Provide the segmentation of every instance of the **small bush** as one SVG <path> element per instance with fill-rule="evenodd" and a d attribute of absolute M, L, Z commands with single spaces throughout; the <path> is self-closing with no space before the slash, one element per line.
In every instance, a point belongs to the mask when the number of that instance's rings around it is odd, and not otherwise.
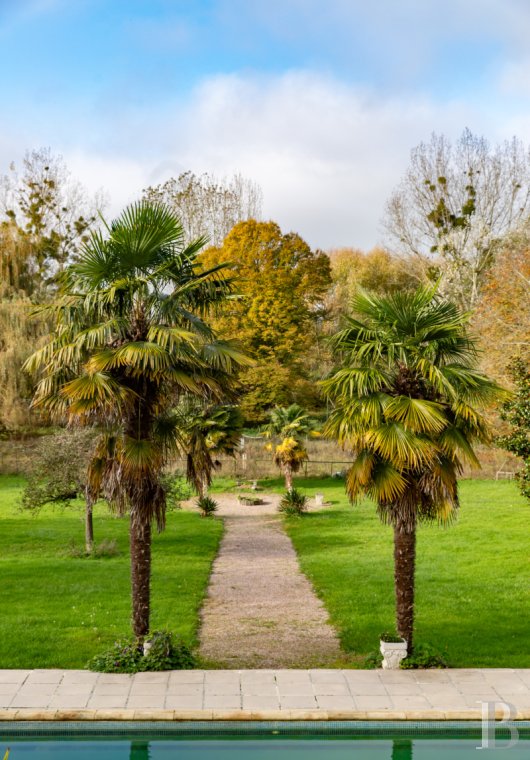
<path fill-rule="evenodd" d="M 191 488 L 186 482 L 184 478 L 178 475 L 174 475 L 167 473 L 163 473 L 161 477 L 161 481 L 166 493 L 166 508 L 168 512 L 180 510 L 182 501 L 190 498 L 192 494 Z"/>
<path fill-rule="evenodd" d="M 94 546 L 93 552 L 87 552 L 85 546 L 79 546 L 73 537 L 66 549 L 65 554 L 70 557 L 78 559 L 89 558 L 106 558 L 118 556 L 120 553 L 116 539 L 103 539 L 98 545 Z"/>
<path fill-rule="evenodd" d="M 396 630 L 391 632 L 385 632 L 380 635 L 380 640 L 387 643 L 399 643 L 403 642 L 403 638 Z"/>
<path fill-rule="evenodd" d="M 440 669 L 449 667 L 445 657 L 437 650 L 429 644 L 419 644 L 414 647 L 412 654 L 401 661 L 401 669 Z"/>
<path fill-rule="evenodd" d="M 263 499 L 259 497 L 255 497 L 246 495 L 240 495 L 239 500 L 241 504 L 250 506 L 261 505 L 265 503 Z"/>
<path fill-rule="evenodd" d="M 376 651 L 369 654 L 364 661 L 364 667 L 367 669 L 378 669 L 382 667 L 383 656 L 380 651 Z"/>
<path fill-rule="evenodd" d="M 202 517 L 208 517 L 214 515 L 218 508 L 218 503 L 212 498 L 208 496 L 197 498 L 196 504 L 200 511 Z"/>
<path fill-rule="evenodd" d="M 118 546 L 116 539 L 103 539 L 94 549 L 93 556 L 97 558 L 111 557 L 118 556 L 120 552 Z"/>
<path fill-rule="evenodd" d="M 174 637 L 169 631 L 157 631 L 150 635 L 146 640 L 152 643 L 148 654 L 144 656 L 142 647 L 134 640 L 125 640 L 117 641 L 110 650 L 94 657 L 88 662 L 87 666 L 91 671 L 109 673 L 131 673 L 149 671 L 158 671 L 188 669 L 195 667 L 195 660 L 189 647 L 181 640 Z"/>
<path fill-rule="evenodd" d="M 307 496 L 303 494 L 299 491 L 293 488 L 285 493 L 282 497 L 279 504 L 279 511 L 290 516 L 300 516 L 307 510 Z"/>
<path fill-rule="evenodd" d="M 166 631 L 154 632 L 147 640 L 151 642 L 151 647 L 148 653 L 143 659 L 143 665 L 142 670 L 157 671 L 189 669 L 194 668 L 196 664 L 195 659 L 190 649 L 181 639 L 177 639 L 174 635 Z"/>
<path fill-rule="evenodd" d="M 93 657 L 87 664 L 88 669 L 96 672 L 113 673 L 134 673 L 140 671 L 140 663 L 144 659 L 142 650 L 136 641 L 128 640 L 121 640 L 116 642 L 109 650 Z"/>

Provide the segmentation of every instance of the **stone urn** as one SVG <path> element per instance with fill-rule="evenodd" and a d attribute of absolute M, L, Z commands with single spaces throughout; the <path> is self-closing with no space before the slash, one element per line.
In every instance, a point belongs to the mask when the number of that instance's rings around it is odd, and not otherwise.
<path fill-rule="evenodd" d="M 394 637 L 383 635 L 380 640 L 380 651 L 383 656 L 383 660 L 382 665 L 383 669 L 399 669 L 401 661 L 407 656 L 407 643 L 402 637 Z"/>
<path fill-rule="evenodd" d="M 322 507 L 324 503 L 324 494 L 322 493 L 315 493 L 315 506 L 318 507 Z"/>

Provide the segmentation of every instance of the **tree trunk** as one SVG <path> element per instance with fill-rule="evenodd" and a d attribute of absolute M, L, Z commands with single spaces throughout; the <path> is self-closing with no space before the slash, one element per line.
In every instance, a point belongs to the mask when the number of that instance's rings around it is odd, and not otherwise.
<path fill-rule="evenodd" d="M 199 498 L 205 498 L 208 494 L 208 482 L 207 475 L 203 473 L 200 477 L 200 480 L 198 486 L 198 494 Z"/>
<path fill-rule="evenodd" d="M 286 489 L 289 493 L 293 488 L 293 474 L 292 469 L 289 465 L 284 465 L 285 482 Z"/>
<path fill-rule="evenodd" d="M 89 492 L 88 487 L 86 487 L 85 492 L 85 545 L 87 554 L 92 554 L 94 547 L 93 511 L 93 500 Z"/>
<path fill-rule="evenodd" d="M 141 643 L 149 631 L 150 597 L 151 536 L 151 527 L 150 522 L 143 523 L 138 515 L 131 515 L 130 532 L 131 574 L 132 598 L 132 617 L 133 633 Z"/>
<path fill-rule="evenodd" d="M 396 620 L 398 633 L 406 640 L 408 654 L 412 653 L 413 643 L 414 601 L 415 565 L 415 552 L 416 530 L 415 524 L 405 526 L 401 521 L 394 526 L 394 568 L 396 603 Z"/>

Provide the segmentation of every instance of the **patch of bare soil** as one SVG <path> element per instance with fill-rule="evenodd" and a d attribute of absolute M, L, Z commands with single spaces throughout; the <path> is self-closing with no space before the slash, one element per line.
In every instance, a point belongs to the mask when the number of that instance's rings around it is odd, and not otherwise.
<path fill-rule="evenodd" d="M 240 505 L 236 496 L 229 495 L 215 496 L 220 505 L 218 514 L 224 518 L 225 530 L 219 553 L 214 563 L 207 597 L 202 610 L 200 636 L 200 654 L 204 659 L 224 668 L 279 668 L 331 666 L 342 658 L 337 635 L 327 620 L 327 613 L 309 581 L 300 570 L 295 552 L 290 540 L 283 530 L 277 508 L 279 496 L 266 493 L 263 505 L 249 506 Z"/>

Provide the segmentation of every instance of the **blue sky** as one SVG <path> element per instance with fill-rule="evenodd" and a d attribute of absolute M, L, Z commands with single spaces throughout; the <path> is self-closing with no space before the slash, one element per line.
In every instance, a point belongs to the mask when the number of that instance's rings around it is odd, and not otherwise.
<path fill-rule="evenodd" d="M 313 245 L 327 248 L 342 245 L 369 247 L 382 240 L 380 221 L 386 200 L 405 169 L 411 147 L 437 130 L 456 138 L 466 126 L 495 142 L 516 135 L 527 141 L 530 136 L 530 4 L 522 0 L 448 0 L 444 3 L 415 0 L 229 0 L 0 0 L 0 58 L 3 99 L 0 136 L 0 164 L 3 172 L 12 160 L 19 162 L 25 150 L 45 146 L 63 155 L 73 174 L 92 191 L 102 187 L 109 195 L 109 214 L 139 195 L 141 188 L 188 169 L 226 176 L 238 171 L 263 186 L 265 215 L 300 233 Z"/>

